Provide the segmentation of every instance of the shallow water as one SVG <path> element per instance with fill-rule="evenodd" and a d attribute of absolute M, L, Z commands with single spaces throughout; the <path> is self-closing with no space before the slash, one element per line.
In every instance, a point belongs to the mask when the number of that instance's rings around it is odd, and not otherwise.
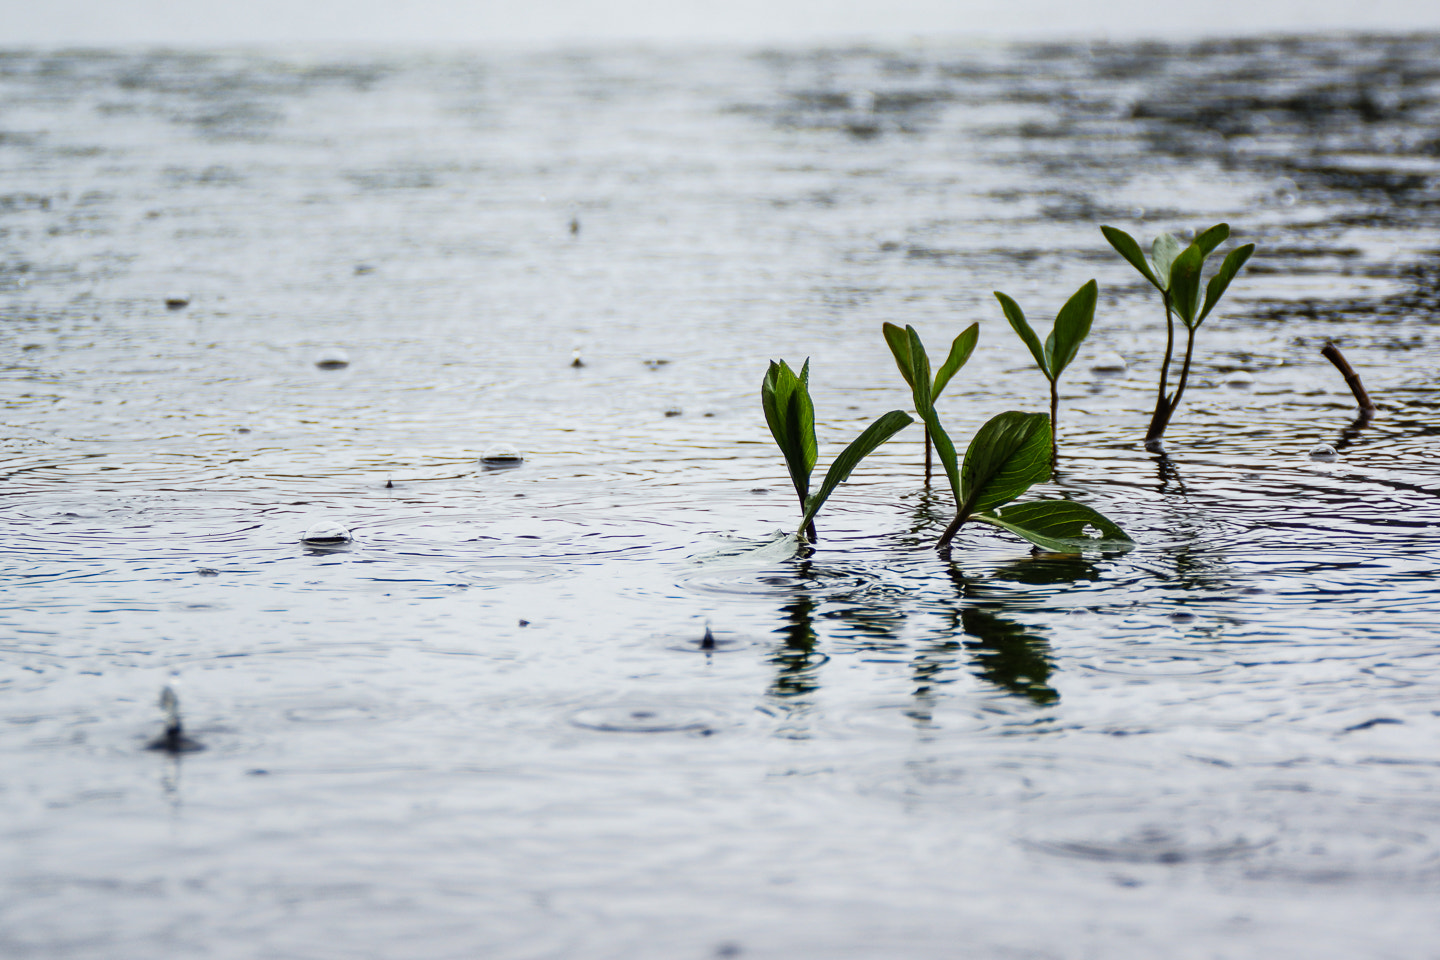
<path fill-rule="evenodd" d="M 782 51 L 621 49 L 478 56 L 15 52 L 0 60 L 3 628 L 0 638 L 0 953 L 7 957 L 1049 957 L 1432 956 L 1440 936 L 1440 563 L 1437 366 L 1440 38 L 1419 37 L 1213 43 Z M 909 404 L 877 327 L 910 322 L 935 346 L 978 319 L 982 345 L 941 402 L 957 438 L 1003 409 L 1042 407 L 1044 385 L 989 294 L 1004 289 L 1040 319 L 1092 275 L 1103 290 L 1094 333 L 1063 383 L 1061 478 L 1036 493 L 1082 497 L 1121 523 L 1139 544 L 1126 555 L 1035 558 L 1023 543 L 967 526 L 949 563 L 931 549 L 952 508 L 923 484 L 915 428 L 870 458 L 819 515 L 820 549 L 801 560 L 776 536 L 798 518 L 755 398 L 767 359 L 811 357 L 823 461 L 881 411 Z M 1097 231 L 1111 222 L 1143 237 L 1223 220 L 1260 251 L 1199 335 L 1198 366 L 1160 458 L 1141 447 L 1163 338 L 1155 302 Z M 199 754 L 151 753 L 164 685 L 174 685 Z M 1340 342 L 1382 410 L 1368 425 L 1319 347 Z M 301 544 L 320 521 L 350 529 L 349 545 Z M 480 457 L 505 446 L 525 456 L 518 468 L 487 469 Z M 1089 369 L 1107 351 L 1129 363 L 1119 376 Z"/>

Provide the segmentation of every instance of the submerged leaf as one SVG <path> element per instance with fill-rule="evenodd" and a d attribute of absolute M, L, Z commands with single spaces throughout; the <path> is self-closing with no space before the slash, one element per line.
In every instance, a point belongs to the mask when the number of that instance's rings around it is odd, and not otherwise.
<path fill-rule="evenodd" d="M 1125 231 L 1109 226 L 1102 226 L 1101 231 L 1111 246 L 1153 285 L 1163 293 L 1166 291 L 1166 285 L 1157 278 L 1147 261 L 1138 243 Z"/>
<path fill-rule="evenodd" d="M 895 410 L 882 415 L 845 448 L 830 467 L 818 491 L 806 501 L 804 515 L 799 529 L 803 532 L 837 486 L 847 480 L 859 462 L 900 430 L 914 422 L 913 418 L 903 411 Z"/>
<path fill-rule="evenodd" d="M 1009 531 L 1047 550 L 1059 553 L 1075 553 L 1087 548 L 1114 551 L 1128 550 L 1135 544 L 1118 525 L 1090 507 L 1067 500 L 1043 500 L 1010 505 L 994 513 L 978 513 L 972 518 Z"/>
<path fill-rule="evenodd" d="M 976 513 L 992 509 L 1020 497 L 1032 484 L 1048 480 L 1051 474 L 1051 445 L 1050 420 L 1047 414 L 1009 411 L 992 418 L 980 428 L 968 447 L 961 472 L 958 517 L 962 520 Z"/>
<path fill-rule="evenodd" d="M 1204 306 L 1195 324 L 1196 328 L 1209 315 L 1226 291 L 1230 283 L 1253 253 L 1256 246 L 1252 243 L 1232 250 L 1226 257 L 1220 269 L 1207 285 Z"/>

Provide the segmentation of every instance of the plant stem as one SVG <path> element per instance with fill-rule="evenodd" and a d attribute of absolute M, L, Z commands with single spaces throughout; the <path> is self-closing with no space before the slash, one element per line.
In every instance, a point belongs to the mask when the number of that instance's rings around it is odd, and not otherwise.
<path fill-rule="evenodd" d="M 1365 390 L 1359 376 L 1350 365 L 1337 346 L 1328 340 L 1321 352 L 1337 369 L 1341 373 L 1355 398 L 1360 409 L 1361 416 L 1365 421 L 1374 416 L 1376 408 Z"/>
<path fill-rule="evenodd" d="M 1052 379 L 1050 383 L 1051 393 L 1050 416 L 1050 422 L 1052 437 L 1052 449 L 1051 468 L 1052 480 L 1058 468 L 1058 384 L 1057 380 Z"/>
<path fill-rule="evenodd" d="M 962 514 L 957 514 L 942 534 L 937 543 L 937 548 L 943 550 L 947 548 L 962 526 L 969 517 Z"/>
<path fill-rule="evenodd" d="M 1178 408 L 1185 389 L 1191 364 L 1194 340 L 1194 328 L 1187 327 L 1187 345 L 1181 372 L 1175 393 L 1170 403 L 1170 413 L 1173 414 L 1174 410 Z"/>
<path fill-rule="evenodd" d="M 932 447 L 930 431 L 928 424 L 926 424 L 924 430 L 925 458 L 925 486 L 928 491 L 930 486 L 932 474 Z"/>
<path fill-rule="evenodd" d="M 1162 438 L 1175 406 L 1167 396 L 1168 374 L 1173 352 L 1173 342 L 1174 338 L 1173 319 L 1169 294 L 1164 294 L 1167 328 L 1167 342 L 1158 385 L 1156 407 L 1145 440 L 1147 448 Z"/>

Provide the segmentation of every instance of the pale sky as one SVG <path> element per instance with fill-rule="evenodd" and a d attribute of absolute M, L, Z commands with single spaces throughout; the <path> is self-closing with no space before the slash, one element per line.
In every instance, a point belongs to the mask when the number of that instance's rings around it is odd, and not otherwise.
<path fill-rule="evenodd" d="M 1120 0 L 1104 3 L 1064 0 L 513 0 L 71 0 L 0 0 L 0 47 L 71 45 L 384 44 L 459 46 L 498 44 L 546 45 L 587 41 L 794 42 L 852 39 L 895 40 L 988 37 L 1085 36 L 1176 38 L 1270 32 L 1440 30 L 1440 0 L 1209 0 L 1197 3 Z"/>

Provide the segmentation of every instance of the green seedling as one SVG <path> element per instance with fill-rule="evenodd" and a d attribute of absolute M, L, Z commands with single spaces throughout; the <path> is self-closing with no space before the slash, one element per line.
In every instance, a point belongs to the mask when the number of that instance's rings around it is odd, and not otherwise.
<path fill-rule="evenodd" d="M 882 415 L 845 448 L 831 465 L 818 491 L 810 494 L 810 480 L 818 455 L 814 426 L 814 411 L 808 388 L 809 360 L 805 361 L 799 376 L 783 361 L 770 363 L 761 388 L 762 404 L 771 433 L 785 458 L 803 515 L 797 536 L 812 542 L 816 539 L 814 517 L 839 484 L 847 480 L 859 462 L 901 429 L 914 422 L 912 417 L 903 411 L 895 410 Z"/>
<path fill-rule="evenodd" d="M 947 359 L 935 376 L 930 388 L 930 397 L 932 402 L 937 399 L 947 384 L 970 357 L 978 340 L 979 323 L 973 323 L 953 340 Z M 909 386 L 914 387 L 914 372 L 908 336 L 905 330 L 892 323 L 885 323 L 882 327 L 883 335 L 893 354 L 901 374 Z M 925 480 L 928 487 L 932 473 L 932 440 L 928 423 L 925 427 Z"/>
<path fill-rule="evenodd" d="M 994 292 L 1010 325 L 1029 349 L 1037 365 L 1050 383 L 1051 465 L 1052 474 L 1058 463 L 1058 378 L 1074 358 L 1092 325 L 1098 293 L 1097 283 L 1093 279 L 1084 285 L 1066 302 L 1057 315 L 1051 332 L 1042 344 L 1017 303 L 1003 292 Z"/>
<path fill-rule="evenodd" d="M 936 546 L 946 549 L 962 526 L 971 519 L 997 526 L 1050 551 L 1074 553 L 1087 546 L 1123 548 L 1133 543 L 1120 527 L 1090 507 L 1064 500 L 1027 502 L 1004 508 L 1035 484 L 1049 479 L 1052 438 L 1049 417 L 1042 413 L 1004 412 L 986 422 L 971 441 L 962 464 L 933 404 L 929 358 L 915 328 L 907 326 L 904 356 L 912 375 L 910 379 L 915 408 L 927 425 L 956 502 L 957 513 Z"/>
<path fill-rule="evenodd" d="M 1192 361 L 1195 332 L 1216 306 L 1239 271 L 1254 252 L 1255 244 L 1247 244 L 1229 251 L 1220 268 L 1205 285 L 1203 305 L 1201 299 L 1201 274 L 1206 259 L 1229 235 L 1229 224 L 1220 223 L 1200 232 L 1192 243 L 1182 248 L 1179 241 L 1170 234 L 1162 234 L 1153 242 L 1151 260 L 1147 261 L 1138 243 L 1126 232 L 1110 226 L 1100 227 L 1111 246 L 1161 293 L 1166 313 L 1167 343 L 1159 380 L 1156 406 L 1146 437 L 1146 448 L 1156 449 L 1183 395 Z M 1174 393 L 1169 392 L 1169 373 L 1174 347 L 1174 319 L 1177 315 L 1187 329 L 1186 351 Z"/>

